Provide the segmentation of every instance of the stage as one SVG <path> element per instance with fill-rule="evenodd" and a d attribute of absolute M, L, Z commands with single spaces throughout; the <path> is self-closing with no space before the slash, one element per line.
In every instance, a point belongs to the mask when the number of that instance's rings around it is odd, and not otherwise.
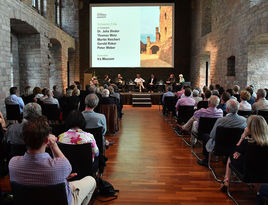
<path fill-rule="evenodd" d="M 161 104 L 161 98 L 163 94 L 163 92 L 151 93 L 141 92 L 143 93 L 135 92 L 124 92 L 120 93 L 122 97 L 123 106 L 124 105 L 132 105 L 132 94 L 145 95 L 150 95 L 151 99 L 152 105 L 157 105 Z"/>

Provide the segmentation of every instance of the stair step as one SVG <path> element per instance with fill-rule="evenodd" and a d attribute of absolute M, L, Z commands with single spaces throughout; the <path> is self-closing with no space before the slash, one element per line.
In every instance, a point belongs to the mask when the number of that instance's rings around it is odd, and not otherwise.
<path fill-rule="evenodd" d="M 151 98 L 132 98 L 132 101 L 138 101 L 139 102 L 144 101 L 148 102 L 146 101 L 151 101 Z"/>
<path fill-rule="evenodd" d="M 150 104 L 133 104 L 133 107 L 152 107 L 152 105 Z"/>
<path fill-rule="evenodd" d="M 132 102 L 132 104 L 151 104 L 151 102 Z"/>

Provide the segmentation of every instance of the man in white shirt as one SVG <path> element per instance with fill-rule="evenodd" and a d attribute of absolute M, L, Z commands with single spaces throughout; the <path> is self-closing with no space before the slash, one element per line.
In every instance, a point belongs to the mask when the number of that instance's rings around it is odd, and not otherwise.
<path fill-rule="evenodd" d="M 263 89 L 258 89 L 257 94 L 257 101 L 256 99 L 257 103 L 256 101 L 252 106 L 252 109 L 254 113 L 256 113 L 260 110 L 268 110 L 268 102 L 265 97 L 266 97 L 266 91 Z"/>
<path fill-rule="evenodd" d="M 46 92 L 46 94 L 48 97 L 43 100 L 43 103 L 46 104 L 57 104 L 58 108 L 60 108 L 60 107 L 59 103 L 57 99 L 53 97 L 53 92 L 52 91 L 48 89 Z"/>
<path fill-rule="evenodd" d="M 146 88 L 144 86 L 143 83 L 146 81 L 142 78 L 141 78 L 140 74 L 137 74 L 137 76 L 135 80 L 134 81 L 139 88 L 139 92 L 143 91 L 141 90 Z"/>

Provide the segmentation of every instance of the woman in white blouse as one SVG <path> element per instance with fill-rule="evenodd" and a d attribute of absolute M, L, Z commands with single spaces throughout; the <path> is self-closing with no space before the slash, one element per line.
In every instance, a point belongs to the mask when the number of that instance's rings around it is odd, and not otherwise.
<path fill-rule="evenodd" d="M 251 97 L 251 95 L 248 91 L 244 90 L 242 92 L 241 90 L 240 97 L 241 100 L 239 110 L 244 111 L 251 111 L 252 109 L 251 104 L 247 102 Z"/>

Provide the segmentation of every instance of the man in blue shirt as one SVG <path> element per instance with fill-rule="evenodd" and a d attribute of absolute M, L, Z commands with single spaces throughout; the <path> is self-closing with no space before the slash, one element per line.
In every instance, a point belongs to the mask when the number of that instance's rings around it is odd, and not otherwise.
<path fill-rule="evenodd" d="M 10 90 L 10 96 L 5 99 L 5 104 L 18 104 L 20 108 L 20 113 L 24 112 L 23 111 L 24 103 L 22 99 L 22 98 L 17 96 L 17 87 L 11 87 Z"/>

